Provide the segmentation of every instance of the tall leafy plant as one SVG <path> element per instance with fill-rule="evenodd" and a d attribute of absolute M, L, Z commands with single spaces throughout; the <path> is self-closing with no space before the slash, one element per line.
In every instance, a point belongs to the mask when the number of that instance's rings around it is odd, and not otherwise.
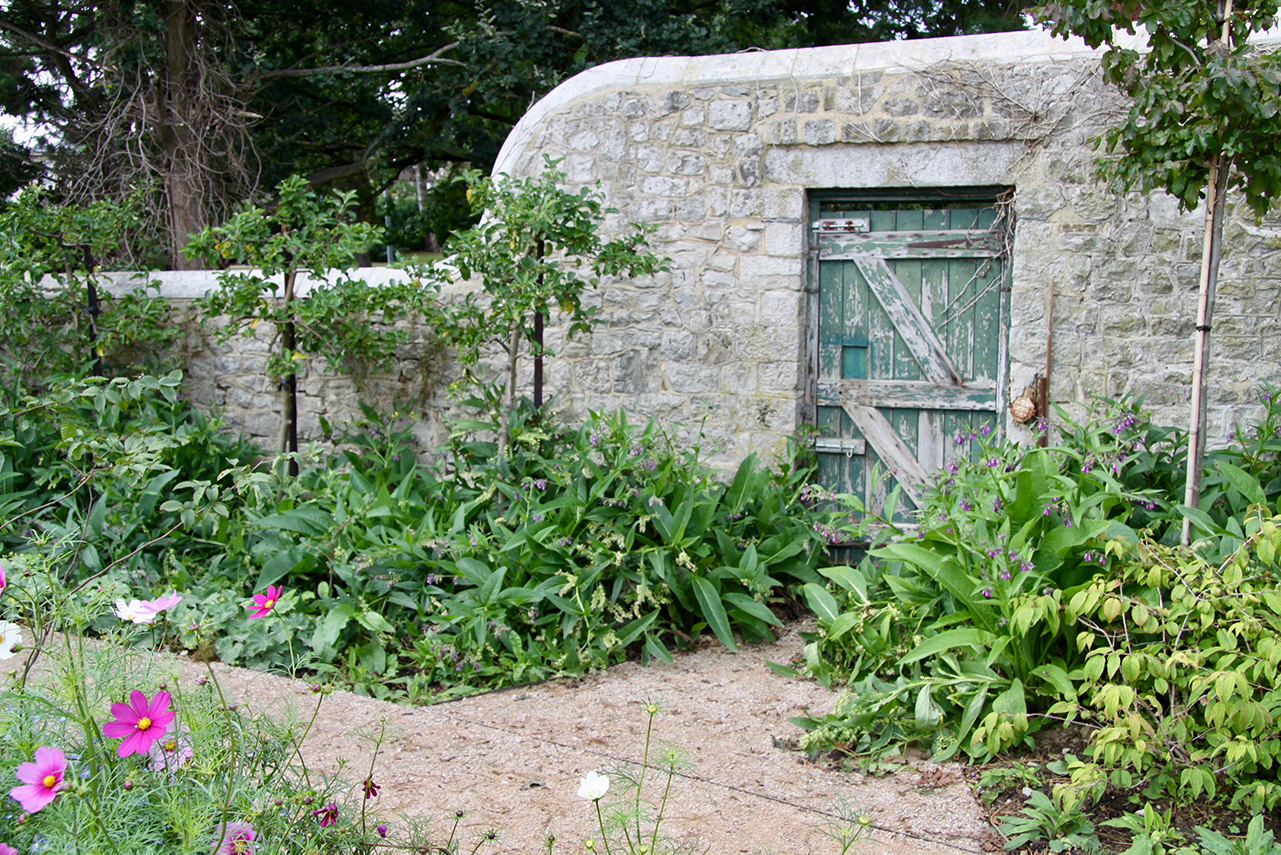
<path fill-rule="evenodd" d="M 0 354 L 8 362 L 7 371 L 17 375 L 23 387 L 40 387 L 56 375 L 109 372 L 109 362 L 121 361 L 138 348 L 160 348 L 181 333 L 170 322 L 167 302 L 138 288 L 116 299 L 102 287 L 102 270 L 120 251 L 126 235 L 139 228 L 137 205 L 99 202 L 86 206 L 58 204 L 40 187 L 31 184 L 0 216 Z"/>
<path fill-rule="evenodd" d="M 297 365 L 320 355 L 331 368 L 353 358 L 374 365 L 384 365 L 409 332 L 394 325 L 400 320 L 425 318 L 432 310 L 434 291 L 417 278 L 376 288 L 352 276 L 357 256 L 379 237 L 378 227 L 356 220 L 352 213 L 355 193 L 317 194 L 302 177 L 292 176 L 277 185 L 278 198 L 272 207 L 249 206 L 220 226 L 207 228 L 192 237 L 185 252 L 215 263 L 249 266 L 224 269 L 218 276 L 219 289 L 206 296 L 202 306 L 209 315 L 226 315 L 228 322 L 217 329 L 220 342 L 238 333 L 250 336 L 263 321 L 275 327 L 276 352 L 267 362 L 267 375 L 281 380 L 284 395 L 280 451 L 297 452 Z M 309 277 L 309 292 L 303 293 L 301 276 Z M 291 474 L 297 474 L 296 463 L 291 463 Z"/>
<path fill-rule="evenodd" d="M 1271 0 L 1234 6 L 1233 0 L 1058 0 L 1036 8 L 1035 15 L 1061 36 L 1077 35 L 1093 48 L 1104 46 L 1103 67 L 1106 79 L 1133 100 L 1125 121 L 1105 133 L 1099 142 L 1116 157 L 1100 161 L 1101 172 L 1120 190 L 1161 188 L 1176 198 L 1184 211 L 1206 202 L 1206 226 L 1202 258 L 1191 415 L 1184 504 L 1195 509 L 1200 499 L 1206 401 L 1203 388 L 1222 242 L 1224 203 L 1228 190 L 1236 187 L 1257 216 L 1266 215 L 1281 189 L 1281 156 L 1274 143 L 1281 131 L 1281 53 L 1259 50 L 1248 39 L 1274 25 L 1281 3 Z M 1120 33 L 1134 34 L 1139 26 L 1147 32 L 1149 50 L 1141 52 L 1118 42 Z M 1190 540 L 1191 519 L 1184 520 L 1182 542 Z"/>
<path fill-rule="evenodd" d="M 573 193 L 561 187 L 566 175 L 548 158 L 543 173 L 522 179 L 491 178 L 474 171 L 466 176 L 470 204 L 486 213 L 479 224 L 452 237 L 443 264 L 445 276 L 455 271 L 464 279 L 479 278 L 483 297 L 471 294 L 441 315 L 440 336 L 455 348 L 467 388 L 483 393 L 481 401 L 498 415 L 499 451 L 505 453 L 510 443 L 510 412 L 515 399 L 518 366 L 523 344 L 535 360 L 535 406 L 541 406 L 541 358 L 550 353 L 543 340 L 543 323 L 552 307 L 562 312 L 566 337 L 591 330 L 595 308 L 582 303 L 583 292 L 598 285 L 602 277 L 648 275 L 664 268 L 666 263 L 648 250 L 646 227 L 638 224 L 630 235 L 606 242 L 598 231 L 604 210 L 599 194 L 586 186 Z M 479 364 L 483 353 L 497 349 L 505 354 L 506 370 L 497 380 L 486 376 Z"/>

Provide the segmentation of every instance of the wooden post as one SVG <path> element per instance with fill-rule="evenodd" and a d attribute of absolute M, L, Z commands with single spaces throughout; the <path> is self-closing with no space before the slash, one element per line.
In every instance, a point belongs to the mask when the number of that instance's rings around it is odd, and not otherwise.
<path fill-rule="evenodd" d="M 1199 503 L 1205 446 L 1205 427 L 1207 408 L 1205 386 L 1209 352 L 1211 326 L 1222 240 L 1224 201 L 1230 164 L 1219 154 L 1212 160 L 1207 188 L 1205 236 L 1203 242 L 1192 383 L 1192 391 L 1184 505 L 1194 509 Z M 1184 516 L 1180 542 L 1185 546 L 1190 544 L 1192 518 Z"/>

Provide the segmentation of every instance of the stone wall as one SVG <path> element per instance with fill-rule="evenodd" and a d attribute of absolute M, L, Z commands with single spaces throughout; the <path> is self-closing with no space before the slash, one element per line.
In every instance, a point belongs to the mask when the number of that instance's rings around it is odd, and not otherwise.
<path fill-rule="evenodd" d="M 623 406 L 640 416 L 695 418 L 709 405 L 720 417 L 710 428 L 733 459 L 753 450 L 772 453 L 808 414 L 804 405 L 807 192 L 823 189 L 966 187 L 988 185 L 1011 188 L 1014 229 L 1008 387 L 1016 396 L 1046 364 L 1048 290 L 1053 292 L 1051 398 L 1070 407 L 1096 396 L 1141 395 L 1162 422 L 1186 425 L 1203 213 L 1181 213 L 1165 194 L 1118 196 L 1097 182 L 1090 139 L 1124 112 L 1118 98 L 1099 79 L 1097 57 L 1083 45 L 1032 32 L 708 57 L 629 60 L 594 68 L 568 81 L 533 108 L 508 139 L 494 171 L 520 176 L 541 168 L 545 157 L 559 158 L 573 184 L 596 183 L 617 212 L 607 221 L 613 233 L 638 220 L 656 224 L 656 250 L 673 258 L 672 273 L 642 281 L 611 283 L 598 294 L 602 321 L 593 334 L 562 348 L 549 377 L 574 412 Z M 1256 413 L 1259 381 L 1281 382 L 1276 331 L 1281 291 L 1281 229 L 1274 221 L 1258 226 L 1246 212 L 1229 221 L 1212 345 L 1210 440 L 1225 439 L 1238 421 Z"/>
<path fill-rule="evenodd" d="M 534 106 L 509 137 L 494 171 L 520 176 L 542 168 L 545 157 L 560 158 L 572 186 L 599 184 L 610 207 L 606 231 L 621 235 L 634 220 L 655 224 L 654 248 L 673 260 L 670 272 L 635 281 L 610 281 L 589 296 L 601 309 L 595 333 L 566 342 L 551 318 L 547 386 L 557 405 L 573 414 L 624 407 L 633 418 L 659 417 L 700 424 L 722 449 L 721 463 L 782 450 L 787 436 L 812 415 L 804 400 L 807 371 L 807 197 L 815 189 L 1008 187 L 1014 225 L 1007 387 L 1016 396 L 1046 364 L 1047 296 L 1052 292 L 1051 398 L 1070 409 L 1096 396 L 1142 395 L 1161 422 L 1186 425 L 1203 213 L 1181 213 L 1165 194 L 1117 196 L 1096 181 L 1090 139 L 1121 115 L 1123 106 L 1099 78 L 1097 58 L 1084 46 L 1033 32 L 948 39 L 693 58 L 637 59 L 608 64 L 572 78 Z M 1281 288 L 1281 224 L 1231 212 L 1212 338 L 1210 441 L 1223 441 L 1238 422 L 1256 413 L 1259 382 L 1281 382 L 1277 333 Z M 199 348 L 188 354 L 189 384 L 196 401 L 227 408 L 231 423 L 261 437 L 272 432 L 275 390 L 264 387 L 260 371 L 265 337 Z M 414 400 L 427 440 L 442 436 L 441 358 L 410 348 L 390 376 L 364 379 L 366 394 L 383 402 Z M 304 436 L 314 436 L 318 413 L 334 419 L 352 413 L 356 382 L 343 377 L 305 378 Z"/>

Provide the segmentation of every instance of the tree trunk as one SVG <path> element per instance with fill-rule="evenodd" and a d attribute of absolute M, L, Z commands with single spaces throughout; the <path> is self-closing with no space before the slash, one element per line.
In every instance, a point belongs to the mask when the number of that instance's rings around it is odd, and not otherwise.
<path fill-rule="evenodd" d="M 204 227 L 207 177 L 201 158 L 201 143 L 196 130 L 199 105 L 200 70 L 197 55 L 199 32 L 196 3 L 191 0 L 164 0 L 165 32 L 165 66 L 157 87 L 157 109 L 159 136 L 163 152 L 164 188 L 167 206 L 170 252 L 174 269 L 201 269 L 200 259 L 187 259 L 183 251 L 190 235 Z"/>
<path fill-rule="evenodd" d="M 282 410 L 282 433 L 281 452 L 294 454 L 288 465 L 288 472 L 291 477 L 298 477 L 299 468 L 296 456 L 298 449 L 298 424 L 297 381 L 296 372 L 291 368 L 284 378 L 284 400 Z M 292 269 L 286 272 L 284 282 L 285 287 L 286 319 L 281 334 L 282 355 L 291 366 L 295 364 L 293 357 L 296 346 L 296 329 L 292 313 L 293 309 L 296 271 Z"/>
<path fill-rule="evenodd" d="M 1209 339 L 1221 252 L 1225 196 L 1231 161 L 1219 154 L 1212 162 L 1207 186 L 1205 238 L 1203 242 L 1192 387 L 1191 418 L 1188 446 L 1184 505 L 1194 509 L 1199 503 L 1205 447 L 1205 429 L 1207 406 L 1205 383 L 1209 354 Z M 1191 539 L 1191 518 L 1184 516 L 1180 543 L 1187 547 Z"/>
<path fill-rule="evenodd" d="M 500 414 L 498 445 L 498 454 L 500 458 L 507 453 L 511 443 L 510 428 L 511 413 L 514 408 L 519 349 L 521 338 L 521 330 L 519 324 L 514 324 L 511 333 L 508 349 L 508 379 L 505 397 L 506 401 Z"/>

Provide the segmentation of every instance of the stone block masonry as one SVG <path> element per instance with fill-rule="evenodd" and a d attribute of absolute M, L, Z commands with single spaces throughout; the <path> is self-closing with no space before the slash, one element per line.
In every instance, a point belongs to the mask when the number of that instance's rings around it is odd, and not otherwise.
<path fill-rule="evenodd" d="M 557 376 L 559 399 L 578 412 L 621 404 L 633 415 L 689 419 L 709 408 L 719 417 L 707 430 L 726 449 L 726 463 L 750 450 L 777 453 L 800 423 L 814 418 L 803 403 L 807 366 L 808 196 L 812 191 L 984 187 L 1003 194 L 1013 225 L 1006 397 L 1019 394 L 1046 365 L 1047 292 L 1053 293 L 1052 399 L 1073 410 L 1095 396 L 1141 396 L 1160 422 L 1187 425 L 1202 211 L 1182 213 L 1163 193 L 1116 195 L 1095 180 L 1093 138 L 1123 114 L 1124 104 L 1100 79 L 1098 59 L 1085 45 L 1028 32 L 708 57 L 628 59 L 591 69 L 564 83 L 532 108 L 506 141 L 494 172 L 522 176 L 540 168 L 546 155 L 571 162 L 575 184 L 598 186 L 614 210 L 607 227 L 620 235 L 631 221 L 655 226 L 655 250 L 673 259 L 671 272 L 643 282 L 605 282 L 598 327 Z M 1255 224 L 1247 211 L 1231 212 L 1212 350 L 1210 425 L 1223 442 L 1241 420 L 1259 413 L 1256 394 L 1262 382 L 1281 382 L 1276 340 L 1281 292 L 1281 223 Z"/>

